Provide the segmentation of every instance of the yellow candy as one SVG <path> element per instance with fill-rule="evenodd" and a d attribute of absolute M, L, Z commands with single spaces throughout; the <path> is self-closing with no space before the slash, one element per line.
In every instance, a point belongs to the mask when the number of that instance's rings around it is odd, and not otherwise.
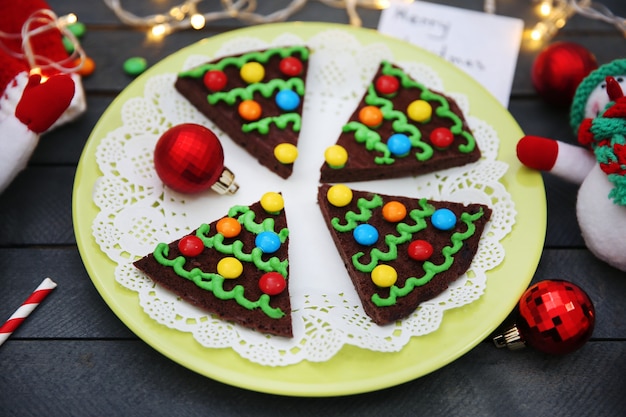
<path fill-rule="evenodd" d="M 225 257 L 220 260 L 217 265 L 217 273 L 226 279 L 231 279 L 238 278 L 242 274 L 243 270 L 243 266 L 241 262 L 237 259 L 233 257 Z"/>
<path fill-rule="evenodd" d="M 298 156 L 298 151 L 296 146 L 292 144 L 288 143 L 281 143 L 274 148 L 274 155 L 277 160 L 283 164 L 289 164 L 294 163 Z"/>
<path fill-rule="evenodd" d="M 241 67 L 240 71 L 240 75 L 242 79 L 246 82 L 250 84 L 255 83 L 262 81 L 265 75 L 265 71 L 264 66 L 257 62 L 248 62 Z"/>
<path fill-rule="evenodd" d="M 427 102 L 423 100 L 415 100 L 408 105 L 407 110 L 407 114 L 410 119 L 419 122 L 428 122 L 432 115 L 432 106 Z"/>
<path fill-rule="evenodd" d="M 324 156 L 327 163 L 330 167 L 335 168 L 342 168 L 346 163 L 348 158 L 348 154 L 346 149 L 339 145 L 335 145 L 328 147 L 325 151 Z"/>
<path fill-rule="evenodd" d="M 390 287 L 394 285 L 397 280 L 397 274 L 396 269 L 388 265 L 377 265 L 373 270 L 371 274 L 371 278 L 374 284 L 380 287 Z"/>
<path fill-rule="evenodd" d="M 352 190 L 348 187 L 341 184 L 331 186 L 328 190 L 327 197 L 328 201 L 333 205 L 337 207 L 343 207 L 347 205 L 352 201 L 353 195 Z"/>
<path fill-rule="evenodd" d="M 274 192 L 267 192 L 262 196 L 260 201 L 261 205 L 266 212 L 271 213 L 277 213 L 281 211 L 284 207 L 284 200 L 281 194 Z"/>

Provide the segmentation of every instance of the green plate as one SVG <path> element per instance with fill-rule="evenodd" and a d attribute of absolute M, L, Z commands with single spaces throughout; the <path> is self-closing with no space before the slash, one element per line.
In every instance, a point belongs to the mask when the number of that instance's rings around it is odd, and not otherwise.
<path fill-rule="evenodd" d="M 89 275 L 100 294 L 116 315 L 140 338 L 167 357 L 196 372 L 222 382 L 247 389 L 268 393 L 299 396 L 331 396 L 361 393 L 390 387 L 420 377 L 447 365 L 473 348 L 499 326 L 516 305 L 535 272 L 542 251 L 546 225 L 546 207 L 543 183 L 539 173 L 523 168 L 516 158 L 515 143 L 524 134 L 511 115 L 481 86 L 467 75 L 442 59 L 415 46 L 383 35 L 373 30 L 321 23 L 281 23 L 240 29 L 200 41 L 170 56 L 144 73 L 119 95 L 105 112 L 89 138 L 78 165 L 73 192 L 73 220 L 78 247 Z M 212 349 L 201 346 L 190 334 L 170 329 L 149 318 L 140 307 L 137 294 L 117 283 L 114 276 L 115 264 L 97 247 L 90 229 L 98 210 L 92 199 L 93 186 L 100 174 L 95 159 L 95 152 L 100 138 L 121 125 L 120 110 L 126 100 L 143 94 L 145 82 L 149 77 L 168 72 L 177 72 L 190 54 L 213 54 L 223 43 L 240 36 L 252 36 L 268 42 L 285 32 L 295 33 L 304 40 L 329 29 L 347 31 L 363 45 L 384 42 L 398 60 L 422 62 L 434 69 L 445 83 L 447 91 L 455 91 L 465 94 L 470 102 L 471 115 L 488 122 L 496 131 L 501 141 L 498 158 L 510 166 L 502 181 L 516 204 L 517 216 L 513 231 L 502 241 L 507 257 L 499 266 L 487 273 L 487 289 L 480 299 L 466 306 L 446 311 L 440 329 L 424 336 L 415 337 L 399 352 L 385 354 L 345 345 L 332 359 L 322 363 L 301 362 L 294 365 L 279 367 L 261 366 L 242 358 L 231 349 Z"/>

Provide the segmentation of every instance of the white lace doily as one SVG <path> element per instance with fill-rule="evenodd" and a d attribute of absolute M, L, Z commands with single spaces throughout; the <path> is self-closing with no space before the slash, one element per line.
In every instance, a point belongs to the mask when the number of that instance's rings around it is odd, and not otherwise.
<path fill-rule="evenodd" d="M 324 223 L 316 201 L 319 174 L 324 149 L 333 143 L 364 92 L 382 58 L 399 64 L 415 78 L 431 88 L 445 92 L 456 99 L 466 115 L 470 115 L 469 100 L 462 95 L 444 90 L 445 84 L 434 70 L 420 63 L 395 60 L 389 48 L 381 43 L 363 45 L 351 34 L 333 29 L 316 34 L 306 42 L 293 34 L 283 34 L 269 43 L 251 37 L 239 37 L 224 43 L 215 55 L 190 55 L 179 69 L 186 69 L 215 57 L 274 46 L 306 43 L 313 51 L 310 60 L 298 159 L 291 177 L 286 181 L 272 173 L 226 137 L 222 139 L 226 157 L 225 165 L 235 173 L 240 189 L 234 196 L 221 196 L 211 191 L 195 196 L 179 194 L 163 186 L 153 168 L 153 150 L 159 136 L 173 125 L 190 122 L 200 123 L 220 132 L 173 89 L 176 73 L 159 74 L 148 79 L 142 96 L 129 98 L 121 107 L 122 126 L 102 137 L 95 156 L 101 173 L 93 189 L 93 199 L 100 211 L 92 225 L 93 236 L 103 252 L 117 264 L 115 276 L 118 284 L 138 293 L 138 301 L 147 315 L 165 326 L 192 333 L 197 342 L 208 348 L 230 348 L 251 362 L 271 366 L 284 366 L 305 360 L 315 362 L 330 360 L 346 343 L 374 351 L 388 352 L 401 350 L 411 338 L 435 331 L 441 325 L 444 311 L 476 301 L 485 291 L 487 272 L 503 262 L 504 250 L 499 242 L 512 230 L 516 213 L 511 197 L 499 180 L 509 167 L 496 159 L 499 141 L 494 129 L 484 121 L 469 116 L 468 120 L 483 154 L 481 161 L 466 166 L 416 178 L 352 183 L 351 188 L 398 195 L 488 204 L 494 211 L 470 270 L 441 295 L 423 304 L 409 317 L 394 325 L 376 326 L 365 314 Z M 151 252 L 158 242 L 170 242 L 197 227 L 223 216 L 232 205 L 256 203 L 267 190 L 283 192 L 290 233 L 290 292 L 293 311 L 294 337 L 290 339 L 263 335 L 215 318 L 181 300 L 152 282 L 133 267 L 132 261 Z"/>

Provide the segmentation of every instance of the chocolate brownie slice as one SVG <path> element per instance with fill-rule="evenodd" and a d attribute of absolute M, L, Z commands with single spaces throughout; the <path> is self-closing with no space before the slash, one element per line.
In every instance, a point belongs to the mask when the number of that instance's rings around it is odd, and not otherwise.
<path fill-rule="evenodd" d="M 160 243 L 153 252 L 134 262 L 135 266 L 156 283 L 173 292 L 186 301 L 224 319 L 261 332 L 286 337 L 292 337 L 291 306 L 288 285 L 289 269 L 288 254 L 289 232 L 280 194 L 268 193 L 261 200 L 249 206 L 233 206 L 226 216 L 209 224 L 204 224 L 190 234 L 168 244 Z M 270 205 L 265 203 L 266 196 L 270 199 Z M 271 202 L 271 198 L 278 202 L 279 206 Z"/>
<path fill-rule="evenodd" d="M 344 185 L 321 184 L 318 191 L 318 203 L 329 231 L 368 316 L 377 324 L 384 325 L 406 317 L 415 311 L 419 304 L 438 295 L 447 289 L 449 285 L 467 271 L 476 253 L 481 236 L 492 212 L 488 206 L 481 204 L 469 204 L 394 196 L 353 190 Z"/>
<path fill-rule="evenodd" d="M 344 125 L 335 145 L 326 151 L 326 160 L 320 168 L 320 182 L 330 182 L 334 183 L 393 178 L 424 174 L 480 160 L 481 153 L 474 137 L 459 107 L 453 99 L 430 89 L 413 79 L 401 68 L 387 61 L 383 61 L 355 111 Z"/>
<path fill-rule="evenodd" d="M 201 112 L 233 140 L 244 148 L 262 164 L 283 178 L 287 178 L 291 175 L 297 154 L 297 145 L 302 122 L 302 114 L 309 55 L 309 49 L 303 46 L 291 46 L 274 48 L 219 58 L 179 74 L 174 87 Z"/>

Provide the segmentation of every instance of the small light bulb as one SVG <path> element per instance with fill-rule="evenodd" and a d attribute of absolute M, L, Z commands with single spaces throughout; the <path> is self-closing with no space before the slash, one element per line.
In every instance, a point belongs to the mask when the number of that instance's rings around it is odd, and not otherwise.
<path fill-rule="evenodd" d="M 543 1 L 542 1 L 539 7 L 539 12 L 541 16 L 547 17 L 552 11 L 552 1 L 550 0 L 545 0 Z"/>
<path fill-rule="evenodd" d="M 542 39 L 546 34 L 548 30 L 547 26 L 542 22 L 538 22 L 533 29 L 530 34 L 530 38 L 534 41 L 538 41 Z"/>
<path fill-rule="evenodd" d="M 191 16 L 190 20 L 190 24 L 192 28 L 198 30 L 202 29 L 205 25 L 205 18 L 202 14 L 196 13 Z"/>
<path fill-rule="evenodd" d="M 161 23 L 163 24 L 158 24 L 152 27 L 151 32 L 152 38 L 156 40 L 162 38 L 168 33 L 169 29 L 169 25 L 165 24 Z"/>

